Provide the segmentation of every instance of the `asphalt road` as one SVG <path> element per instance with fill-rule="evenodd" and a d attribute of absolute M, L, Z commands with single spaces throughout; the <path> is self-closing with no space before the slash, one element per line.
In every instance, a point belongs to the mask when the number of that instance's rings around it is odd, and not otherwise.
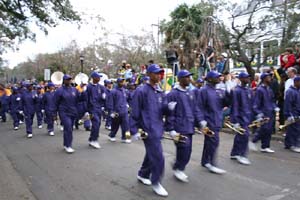
<path fill-rule="evenodd" d="M 131 144 L 124 144 L 119 141 L 112 143 L 107 139 L 108 130 L 101 129 L 100 140 L 101 150 L 95 150 L 88 146 L 88 132 L 81 130 L 74 131 L 74 137 L 73 146 L 77 152 L 71 155 L 66 154 L 62 147 L 62 134 L 57 128 L 55 137 L 47 136 L 45 126 L 41 130 L 34 125 L 33 139 L 27 139 L 25 135 L 25 124 L 17 131 L 12 130 L 12 121 L 8 122 L 0 124 L 0 179 L 0 200 L 13 199 L 66 200 L 113 200 L 164 199 L 153 194 L 151 187 L 143 185 L 136 180 L 136 176 L 144 155 L 144 147 L 142 141 L 137 141 Z M 169 193 L 168 199 L 177 200 L 275 200 L 300 200 L 300 155 L 284 149 L 282 144 L 276 140 L 271 143 L 276 154 L 265 154 L 258 152 L 251 152 L 249 157 L 252 162 L 252 166 L 243 166 L 229 159 L 230 152 L 233 140 L 233 135 L 222 133 L 218 159 L 219 166 L 227 170 L 227 175 L 217 175 L 209 173 L 206 169 L 200 166 L 203 143 L 203 136 L 197 134 L 194 138 L 192 158 L 186 170 L 190 183 L 181 183 L 174 178 L 171 168 L 171 164 L 174 158 L 175 148 L 171 141 L 162 141 L 164 149 L 165 161 L 165 175 L 162 183 Z M 120 134 L 116 135 L 120 138 Z"/>

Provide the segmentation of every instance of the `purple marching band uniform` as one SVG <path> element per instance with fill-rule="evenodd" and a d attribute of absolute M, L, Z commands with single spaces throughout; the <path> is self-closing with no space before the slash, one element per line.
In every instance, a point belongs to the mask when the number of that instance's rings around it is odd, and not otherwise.
<path fill-rule="evenodd" d="M 112 120 L 110 116 L 111 113 L 108 110 L 109 99 L 108 101 L 111 91 L 111 89 L 107 88 L 108 87 L 105 87 L 106 98 L 105 103 L 104 110 L 105 124 L 105 128 L 109 130 L 111 130 Z M 106 84 L 111 84 L 113 83 L 109 80 L 106 80 L 104 81 L 105 85 L 106 86 L 108 85 Z"/>
<path fill-rule="evenodd" d="M 24 113 L 25 119 L 26 129 L 27 137 L 32 137 L 32 130 L 33 120 L 36 109 L 37 94 L 36 91 L 32 90 L 32 84 L 28 83 L 26 84 L 27 90 L 23 92 L 22 97 L 22 109 Z"/>
<path fill-rule="evenodd" d="M 88 111 L 91 116 L 91 120 L 92 126 L 89 139 L 89 142 L 97 142 L 99 135 L 99 131 L 101 123 L 102 106 L 104 108 L 106 96 L 105 91 L 106 90 L 104 86 L 99 84 L 100 83 L 93 84 L 95 83 L 89 83 L 87 86 L 87 99 L 88 97 L 87 105 Z M 92 79 L 94 77 L 100 78 L 102 76 L 96 72 L 93 72 L 91 75 Z"/>
<path fill-rule="evenodd" d="M 231 157 L 239 156 L 245 158 L 247 158 L 248 148 L 249 134 L 249 130 L 248 126 L 251 122 L 252 116 L 252 109 L 253 93 L 251 89 L 247 86 L 237 85 L 232 91 L 231 110 L 230 119 L 232 124 L 237 124 L 246 131 L 244 133 L 243 135 L 236 133 L 231 153 Z M 249 76 L 248 74 L 244 73 L 240 73 L 239 78 L 248 78 Z"/>
<path fill-rule="evenodd" d="M 287 90 L 284 105 L 284 114 L 290 123 L 294 120 L 298 120 L 300 116 L 300 91 L 296 87 L 292 86 Z M 285 148 L 293 150 L 298 149 L 296 152 L 300 151 L 299 150 L 300 144 L 300 122 L 296 122 L 288 126 L 287 129 L 285 140 Z M 294 82 L 295 80 L 299 81 L 300 77 L 297 77 L 297 80 L 295 77 Z"/>
<path fill-rule="evenodd" d="M 216 159 L 217 151 L 219 144 L 219 132 L 222 127 L 222 118 L 223 108 L 228 105 L 227 101 L 228 97 L 224 91 L 220 89 L 216 89 L 216 87 L 212 84 L 208 83 L 198 91 L 196 99 L 197 99 L 197 103 L 201 111 L 200 114 L 200 121 L 207 121 L 207 127 L 215 133 L 213 136 L 205 135 L 203 151 L 201 163 L 202 166 L 207 167 L 210 171 L 211 166 L 216 167 Z M 206 78 L 219 78 L 220 74 L 212 71 L 207 74 Z"/>
<path fill-rule="evenodd" d="M 87 114 L 88 111 L 87 106 L 87 102 L 88 96 L 87 98 L 87 93 L 86 91 L 82 91 L 81 93 L 81 97 L 82 101 L 79 102 L 78 107 L 78 118 L 76 120 L 77 125 L 76 123 L 75 125 L 78 130 L 78 122 L 80 119 L 85 118 L 83 121 L 83 127 L 84 127 L 86 131 L 90 131 L 91 125 L 91 121 L 92 120 L 88 119 Z"/>
<path fill-rule="evenodd" d="M 58 111 L 60 119 L 64 128 L 63 132 L 64 136 L 63 144 L 65 148 L 67 148 L 72 147 L 73 133 L 73 127 L 75 120 L 78 116 L 78 109 L 77 111 L 78 104 L 81 99 L 80 100 L 80 95 L 78 91 L 75 87 L 69 86 L 63 85 L 55 91 L 54 98 L 55 103 L 56 111 Z M 72 78 L 68 75 L 64 75 L 63 80 L 67 80 Z"/>
<path fill-rule="evenodd" d="M 43 96 L 42 105 L 42 107 L 45 112 L 45 116 L 47 127 L 48 133 L 52 135 L 53 133 L 54 135 L 54 118 L 57 114 L 56 113 L 56 106 L 54 101 L 54 97 L 55 91 L 53 90 L 47 90 Z M 55 87 L 56 86 L 52 83 L 49 83 L 47 84 L 48 88 L 53 87 Z"/>
<path fill-rule="evenodd" d="M 108 112 L 109 112 L 112 119 L 111 131 L 109 135 L 110 138 L 115 138 L 116 135 L 120 125 L 121 127 L 121 132 L 122 130 L 121 137 L 122 141 L 125 141 L 125 133 L 130 130 L 129 129 L 129 125 L 128 108 L 126 89 L 123 87 L 116 86 L 115 88 L 111 90 L 110 94 L 108 97 L 107 106 Z M 123 81 L 125 79 L 121 78 L 117 78 L 117 82 Z M 116 114 L 119 116 L 112 116 Z"/>
<path fill-rule="evenodd" d="M 23 121 L 23 117 L 20 113 L 22 110 L 22 105 L 21 94 L 19 94 L 19 88 L 15 87 L 13 87 L 12 90 L 12 94 L 9 98 L 9 109 L 11 116 L 13 120 L 13 125 L 15 130 L 17 130 L 19 128 L 19 124 L 22 119 Z"/>
<path fill-rule="evenodd" d="M 41 88 L 42 90 L 41 86 L 37 86 L 36 89 L 37 95 L 35 109 L 37 119 L 37 123 L 39 128 L 42 128 L 43 120 L 43 115 L 42 110 L 43 110 L 42 106 L 43 102 L 42 103 L 43 99 L 43 94 L 41 92 Z"/>
<path fill-rule="evenodd" d="M 270 147 L 271 136 L 273 128 L 274 120 L 274 114 L 275 114 L 274 110 L 276 107 L 276 105 L 274 101 L 274 95 L 272 89 L 268 86 L 264 84 L 261 84 L 256 90 L 255 97 L 254 95 L 253 110 L 254 114 L 258 119 L 264 117 L 270 118 L 269 119 L 269 121 L 261 126 L 256 133 L 252 141 L 254 143 L 259 142 L 257 141 L 261 140 L 261 149 L 269 149 Z M 261 76 L 262 81 L 266 76 L 264 72 Z"/>
<path fill-rule="evenodd" d="M 196 100 L 194 90 L 189 90 L 178 86 L 173 89 L 167 96 L 168 103 L 172 102 L 176 102 L 175 109 L 169 112 L 167 116 L 166 123 L 166 131 L 177 131 L 175 132 L 187 137 L 185 143 L 179 143 L 181 142 L 176 143 L 176 160 L 173 166 L 173 170 L 177 170 L 184 171 L 186 166 L 190 159 L 192 151 L 192 136 L 194 133 L 194 125 L 200 123 L 199 119 L 200 117 L 200 112 L 199 108 L 196 104 Z M 179 76 L 182 72 L 187 70 L 183 70 L 178 73 Z"/>

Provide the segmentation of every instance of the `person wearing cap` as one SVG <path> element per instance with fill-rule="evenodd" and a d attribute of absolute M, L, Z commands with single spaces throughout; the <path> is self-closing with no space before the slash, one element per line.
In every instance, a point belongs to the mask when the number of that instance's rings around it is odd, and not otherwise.
<path fill-rule="evenodd" d="M 44 112 L 46 121 L 48 134 L 51 136 L 54 136 L 54 118 L 56 115 L 54 98 L 55 90 L 55 85 L 51 82 L 50 81 L 47 85 L 47 90 L 43 96 L 42 103 L 42 112 Z"/>
<path fill-rule="evenodd" d="M 147 133 L 148 137 L 143 140 L 146 152 L 143 163 L 138 173 L 137 179 L 141 182 L 146 185 L 152 185 L 152 189 L 157 195 L 164 196 L 168 196 L 168 193 L 161 184 L 161 180 L 163 175 L 164 169 L 164 159 L 162 146 L 161 142 L 161 138 L 164 132 L 163 115 L 168 112 L 168 108 L 166 98 L 164 92 L 159 88 L 158 84 L 160 80 L 160 74 L 163 70 L 157 64 L 153 64 L 147 67 L 147 74 L 150 78 L 149 82 L 144 85 L 139 87 L 136 91 L 133 97 L 132 104 L 132 109 L 130 121 L 130 130 L 134 133 L 132 137 L 136 139 L 140 137 L 138 131 L 140 129 Z"/>
<path fill-rule="evenodd" d="M 236 159 L 240 163 L 246 165 L 250 165 L 251 163 L 247 157 L 248 152 L 249 130 L 248 126 L 251 122 L 252 116 L 252 107 L 253 95 L 252 91 L 249 87 L 250 79 L 250 75 L 242 71 L 238 76 L 240 81 L 240 85 L 236 86 L 232 91 L 232 103 L 231 107 L 230 120 L 234 128 L 238 129 L 242 127 L 245 131 L 243 135 L 236 133 L 234 140 L 233 146 L 231 152 L 231 159 Z"/>
<path fill-rule="evenodd" d="M 24 111 L 24 113 L 26 128 L 27 138 L 32 138 L 33 135 L 32 132 L 33 119 L 35 114 L 36 108 L 37 97 L 38 97 L 36 92 L 37 91 L 33 90 L 33 84 L 31 83 L 26 83 L 26 85 L 25 85 L 27 89 L 22 95 L 21 100 L 22 98 L 22 109 L 19 114 L 23 114 Z"/>
<path fill-rule="evenodd" d="M 270 146 L 271 136 L 274 126 L 274 111 L 277 112 L 280 110 L 276 105 L 274 101 L 274 94 L 270 86 L 272 80 L 271 79 L 271 74 L 267 73 L 262 73 L 260 77 L 261 79 L 261 84 L 256 90 L 253 103 L 253 110 L 255 117 L 256 115 L 256 120 L 260 121 L 264 118 L 269 118 L 269 121 L 261 126 L 250 143 L 248 147 L 252 150 L 256 150 L 257 149 L 255 145 L 255 143 L 261 140 L 261 147 L 260 151 L 263 152 L 270 153 L 274 153 L 274 150 L 270 149 Z"/>
<path fill-rule="evenodd" d="M 228 102 L 227 102 L 229 98 L 226 94 L 224 90 L 218 89 L 217 90 L 216 86 L 220 81 L 220 73 L 213 71 L 207 72 L 206 78 L 207 84 L 198 92 L 196 97 L 197 101 L 197 105 L 199 106 L 200 112 L 200 126 L 202 130 L 208 128 L 214 132 L 214 135 L 205 135 L 203 151 L 201 165 L 206 168 L 211 172 L 218 174 L 222 174 L 226 173 L 226 171 L 216 166 L 217 165 L 216 161 L 217 149 L 219 145 L 219 132 L 222 127 L 222 115 L 224 107 L 228 106 Z"/>
<path fill-rule="evenodd" d="M 89 118 L 89 114 L 87 108 L 87 94 L 86 89 L 87 91 L 87 85 L 88 81 L 83 81 L 85 82 L 81 82 L 81 84 L 76 86 L 76 88 L 79 92 L 81 95 L 83 100 L 79 102 L 78 107 L 78 117 L 75 121 L 75 128 L 78 129 L 79 129 L 79 120 L 83 119 L 83 126 L 87 132 L 91 130 L 91 121 Z"/>
<path fill-rule="evenodd" d="M 105 86 L 104 84 L 106 91 L 105 89 L 106 97 L 107 97 L 105 101 L 104 118 L 105 116 L 105 127 L 107 130 L 111 130 L 112 118 L 110 116 L 111 113 L 108 112 L 107 106 L 109 102 L 108 99 L 110 98 L 108 98 L 110 94 L 112 89 L 113 89 L 113 85 L 112 81 L 107 79 L 107 80 L 104 81 Z"/>
<path fill-rule="evenodd" d="M 95 149 L 99 149 L 100 145 L 98 141 L 100 127 L 101 125 L 101 120 L 102 110 L 105 105 L 106 95 L 105 91 L 106 91 L 105 87 L 103 85 L 99 84 L 100 79 L 102 75 L 95 71 L 91 73 L 92 82 L 88 84 L 87 89 L 87 99 L 88 97 L 87 104 L 87 108 L 89 113 L 91 117 L 92 126 L 89 139 L 89 145 Z"/>
<path fill-rule="evenodd" d="M 112 122 L 111 131 L 109 135 L 109 140 L 113 142 L 117 141 L 115 137 L 116 135 L 118 131 L 120 125 L 121 127 L 121 141 L 125 143 L 131 143 L 131 140 L 125 137 L 125 133 L 129 131 L 129 126 L 128 109 L 127 96 L 125 88 L 124 89 L 125 79 L 123 78 L 118 78 L 117 81 L 117 86 L 113 89 L 112 90 L 108 98 L 108 101 L 107 108 L 111 118 L 112 118 Z"/>
<path fill-rule="evenodd" d="M 297 153 L 300 153 L 300 134 L 299 136 L 300 128 L 300 123 L 295 121 L 297 120 L 298 121 L 300 117 L 300 91 L 299 93 L 300 85 L 300 77 L 296 76 L 294 79 L 294 85 L 289 88 L 286 93 L 286 98 L 284 104 L 284 114 L 288 122 L 292 124 L 287 127 L 286 135 L 284 143 L 285 144 L 285 148 Z"/>
<path fill-rule="evenodd" d="M 21 94 L 19 92 L 19 88 L 17 87 L 13 87 L 12 90 L 12 94 L 9 98 L 9 111 L 11 116 L 13 120 L 13 124 L 14 130 L 18 130 L 19 128 L 20 120 L 22 120 L 22 115 L 20 113 L 21 109 L 22 111 L 22 107 Z"/>
<path fill-rule="evenodd" d="M 9 98 L 10 94 L 11 96 L 11 92 L 10 90 L 7 86 L 5 87 L 2 85 L 0 85 L 0 114 L 1 120 L 2 122 L 6 122 L 6 114 L 8 110 Z"/>
<path fill-rule="evenodd" d="M 41 129 L 42 127 L 43 121 L 44 109 L 42 109 L 42 102 L 44 94 L 42 92 L 42 87 L 39 85 L 36 86 L 36 91 L 37 95 L 35 109 L 37 120 L 38 128 Z"/>
<path fill-rule="evenodd" d="M 71 85 L 72 78 L 70 75 L 66 74 L 63 77 L 63 85 L 59 88 L 56 91 L 54 95 L 54 99 L 56 111 L 58 111 L 61 122 L 64 128 L 63 131 L 64 137 L 63 142 L 64 150 L 68 153 L 72 153 L 75 151 L 72 147 L 73 135 L 73 127 L 75 120 L 78 116 L 78 109 L 77 111 L 78 104 L 80 100 L 80 94 L 76 89 L 76 88 Z"/>
<path fill-rule="evenodd" d="M 179 81 L 179 85 L 173 88 L 167 96 L 168 103 L 168 107 L 170 111 L 166 118 L 166 131 L 169 131 L 170 136 L 175 139 L 181 135 L 186 137 L 185 143 L 175 143 L 176 149 L 176 159 L 173 165 L 174 175 L 177 179 L 183 182 L 188 182 L 188 176 L 184 172 L 185 169 L 190 159 L 192 151 L 192 136 L 194 133 L 194 125 L 200 123 L 199 118 L 200 118 L 198 106 L 197 108 L 196 103 L 195 93 L 191 90 L 189 90 L 189 85 L 191 81 L 191 76 L 194 75 L 187 70 L 180 70 L 177 75 Z"/>

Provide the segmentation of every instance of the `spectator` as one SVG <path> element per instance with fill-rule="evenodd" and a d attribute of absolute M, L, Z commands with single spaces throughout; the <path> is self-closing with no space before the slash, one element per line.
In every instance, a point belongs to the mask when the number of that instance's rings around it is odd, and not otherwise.
<path fill-rule="evenodd" d="M 280 60 L 281 68 L 284 68 L 285 70 L 295 65 L 296 63 L 295 55 L 293 53 L 293 49 L 291 48 L 286 48 L 284 54 L 283 52 L 280 56 Z"/>

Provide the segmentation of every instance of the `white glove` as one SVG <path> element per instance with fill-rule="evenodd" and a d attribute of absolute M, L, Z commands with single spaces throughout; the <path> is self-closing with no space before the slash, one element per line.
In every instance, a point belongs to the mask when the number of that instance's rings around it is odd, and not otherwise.
<path fill-rule="evenodd" d="M 103 107 L 101 107 L 101 110 L 104 111 L 106 109 Z"/>
<path fill-rule="evenodd" d="M 207 127 L 207 121 L 203 120 L 200 122 L 200 125 L 202 129 Z"/>
<path fill-rule="evenodd" d="M 241 127 L 239 123 L 235 123 L 234 125 L 233 123 L 233 127 L 236 129 L 239 129 Z"/>
<path fill-rule="evenodd" d="M 90 113 L 86 112 L 85 111 L 84 118 L 88 118 L 89 116 L 89 114 Z"/>
<path fill-rule="evenodd" d="M 174 130 L 173 130 L 169 132 L 169 135 L 173 138 L 174 138 L 180 134 L 178 133 Z"/>
<path fill-rule="evenodd" d="M 23 115 L 24 114 L 23 111 L 19 111 L 19 114 Z"/>
<path fill-rule="evenodd" d="M 177 102 L 171 101 L 173 102 L 169 102 L 168 104 L 168 108 L 171 112 L 172 111 L 175 109 Z"/>
<path fill-rule="evenodd" d="M 278 108 L 277 106 L 274 110 L 275 112 L 279 112 L 280 110 L 279 106 Z"/>
<path fill-rule="evenodd" d="M 102 95 L 102 99 L 105 100 L 106 98 L 106 93 L 103 93 Z"/>
<path fill-rule="evenodd" d="M 18 97 L 17 96 L 16 101 L 20 101 L 21 99 L 22 98 Z"/>
<path fill-rule="evenodd" d="M 87 90 L 87 86 L 86 85 L 82 87 L 82 91 L 85 92 Z"/>
<path fill-rule="evenodd" d="M 291 123 L 295 122 L 295 120 L 294 116 L 291 116 L 287 118 L 287 121 Z"/>
<path fill-rule="evenodd" d="M 139 132 L 131 136 L 132 139 L 136 141 L 139 140 L 141 140 L 141 136 Z"/>
<path fill-rule="evenodd" d="M 264 114 L 262 113 L 261 113 L 257 115 L 256 118 L 257 120 L 261 120 L 263 118 Z"/>
<path fill-rule="evenodd" d="M 45 111 L 43 108 L 41 111 L 44 115 Z"/>
<path fill-rule="evenodd" d="M 115 118 L 116 116 L 116 114 L 115 113 L 111 113 L 110 116 L 111 118 Z"/>

